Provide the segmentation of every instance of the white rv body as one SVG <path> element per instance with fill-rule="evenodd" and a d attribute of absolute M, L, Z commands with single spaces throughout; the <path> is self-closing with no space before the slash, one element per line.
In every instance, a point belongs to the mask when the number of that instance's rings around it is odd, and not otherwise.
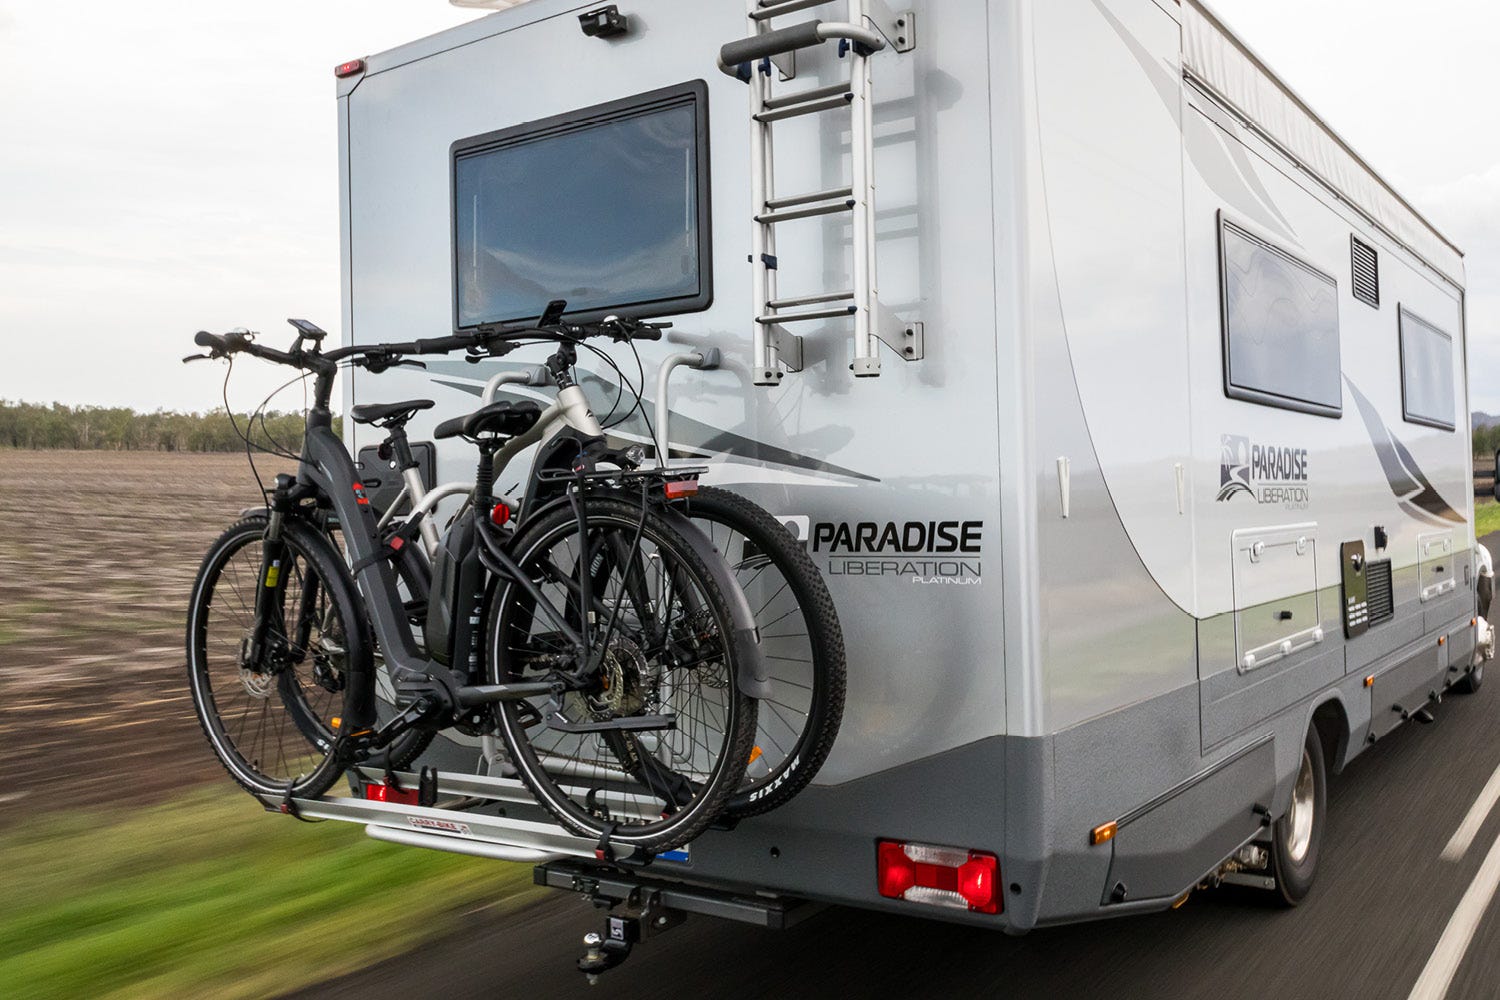
<path fill-rule="evenodd" d="M 920 913 L 1015 930 L 1168 905 L 1286 811 L 1309 725 L 1322 726 L 1336 768 L 1463 675 L 1474 648 L 1476 613 L 1462 256 L 1200 6 L 1173 0 L 914 0 L 916 47 L 872 56 L 879 299 L 926 332 L 920 361 L 885 351 L 879 378 L 854 378 L 848 321 L 800 327 L 805 365 L 771 388 L 754 385 L 748 87 L 716 68 L 719 47 L 748 33 L 741 0 L 630 0 L 628 36 L 585 37 L 572 0 L 536 0 L 370 58 L 339 90 L 345 334 L 356 344 L 445 334 L 455 322 L 453 144 L 700 79 L 707 84 L 712 304 L 678 315 L 666 341 L 613 357 L 650 398 L 656 365 L 681 350 L 718 348 L 722 367 L 673 377 L 673 450 L 711 462 L 710 482 L 738 489 L 800 529 L 836 600 L 849 653 L 848 701 L 837 745 L 812 787 L 778 812 L 702 837 L 686 859 L 654 870 L 688 882 Z M 1333 331 L 1300 366 L 1322 412 L 1230 383 L 1224 274 L 1253 303 L 1258 275 L 1288 281 Z M 997 916 L 925 907 L 877 894 L 874 842 L 884 837 L 995 853 L 1008 891 Z M 472 406 L 498 367 L 535 365 L 547 351 L 537 347 L 482 366 L 436 361 L 425 372 L 349 373 L 346 403 L 427 396 L 439 405 L 411 422 L 413 438 Z M 780 294 L 796 297 L 849 286 L 850 220 L 827 215 L 778 227 Z M 850 131 L 835 114 L 778 124 L 775 173 L 778 192 L 818 191 L 848 183 Z M 1346 639 L 1341 546 L 1355 542 L 1390 569 L 1390 618 Z M 1403 399 L 1403 326 L 1427 365 L 1422 399 L 1448 392 L 1449 420 L 1411 422 Z M 800 53 L 784 92 L 836 83 L 847 71 L 833 44 Z M 439 479 L 469 478 L 475 458 L 462 444 L 439 449 Z M 1377 259 L 1376 306 L 1356 298 L 1353 255 Z M 608 411 L 616 376 L 585 360 L 595 410 Z M 476 750 L 459 737 L 445 749 L 447 766 L 473 772 Z M 633 419 L 615 433 L 649 445 L 645 422 Z M 1091 829 L 1117 822 L 1111 842 L 1090 844 Z M 350 427 L 351 445 L 377 444 L 369 428 Z M 558 205 L 557 226 L 588 226 Z"/>

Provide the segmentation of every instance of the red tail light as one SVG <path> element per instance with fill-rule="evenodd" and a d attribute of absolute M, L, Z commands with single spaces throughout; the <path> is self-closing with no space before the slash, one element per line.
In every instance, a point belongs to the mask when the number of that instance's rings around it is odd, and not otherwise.
<path fill-rule="evenodd" d="M 365 65 L 363 59 L 356 59 L 339 64 L 335 69 L 335 74 L 336 78 L 344 78 L 356 75 L 364 71 Z"/>
<path fill-rule="evenodd" d="M 370 783 L 365 785 L 365 796 L 366 800 L 416 806 L 419 801 L 418 791 L 414 789 L 403 789 L 388 783 Z"/>
<path fill-rule="evenodd" d="M 877 844 L 877 877 L 879 893 L 884 897 L 902 899 L 917 903 L 963 909 L 978 913 L 995 914 L 1002 911 L 998 857 L 992 854 L 961 849 L 881 840 Z"/>
<path fill-rule="evenodd" d="M 675 500 L 694 495 L 699 491 L 699 482 L 695 479 L 686 480 L 670 481 L 665 484 L 665 494 L 668 500 Z"/>

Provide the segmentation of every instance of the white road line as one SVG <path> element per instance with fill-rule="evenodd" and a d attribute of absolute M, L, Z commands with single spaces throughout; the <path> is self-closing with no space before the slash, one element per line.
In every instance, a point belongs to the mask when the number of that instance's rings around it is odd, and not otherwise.
<path fill-rule="evenodd" d="M 1409 1000 L 1443 1000 L 1482 919 L 1500 885 L 1500 838 L 1496 839 L 1473 882 L 1465 893 L 1409 996 Z"/>
<path fill-rule="evenodd" d="M 1500 798 L 1500 768 L 1497 768 L 1443 851 L 1441 856 L 1444 861 L 1456 862 L 1462 859 L 1480 830 L 1485 820 Z"/>

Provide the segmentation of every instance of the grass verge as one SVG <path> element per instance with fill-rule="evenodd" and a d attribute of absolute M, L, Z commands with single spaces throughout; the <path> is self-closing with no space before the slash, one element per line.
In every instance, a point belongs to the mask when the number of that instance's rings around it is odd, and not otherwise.
<path fill-rule="evenodd" d="M 1480 538 L 1492 532 L 1500 530 L 1500 502 L 1490 501 L 1476 501 L 1475 510 L 1475 532 L 1476 538 Z"/>
<path fill-rule="evenodd" d="M 458 925 L 463 909 L 485 904 L 513 906 L 532 894 L 530 868 L 387 844 L 367 839 L 357 825 L 331 822 L 312 826 L 261 812 L 248 797 L 235 791 L 194 791 L 169 804 L 117 813 L 94 812 L 46 817 L 0 835 L 0 856 L 6 860 L 6 888 L 0 899 L 0 987 L 7 998 L 150 997 L 240 998 L 274 996 L 403 952 Z"/>

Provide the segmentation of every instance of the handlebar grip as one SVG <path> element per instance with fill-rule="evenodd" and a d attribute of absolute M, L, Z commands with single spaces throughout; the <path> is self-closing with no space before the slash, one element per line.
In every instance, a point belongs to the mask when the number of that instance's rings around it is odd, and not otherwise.
<path fill-rule="evenodd" d="M 660 341 L 663 336 L 663 332 L 662 328 L 651 326 L 643 326 L 632 331 L 629 336 L 630 340 Z"/>
<path fill-rule="evenodd" d="M 198 346 L 222 351 L 228 348 L 223 338 L 210 333 L 206 331 L 199 331 L 194 338 L 194 343 Z"/>
<path fill-rule="evenodd" d="M 786 53 L 819 45 L 824 40 L 819 32 L 823 23 L 817 19 L 805 23 L 767 32 L 726 44 L 721 48 L 720 59 L 721 65 L 731 67 Z"/>

